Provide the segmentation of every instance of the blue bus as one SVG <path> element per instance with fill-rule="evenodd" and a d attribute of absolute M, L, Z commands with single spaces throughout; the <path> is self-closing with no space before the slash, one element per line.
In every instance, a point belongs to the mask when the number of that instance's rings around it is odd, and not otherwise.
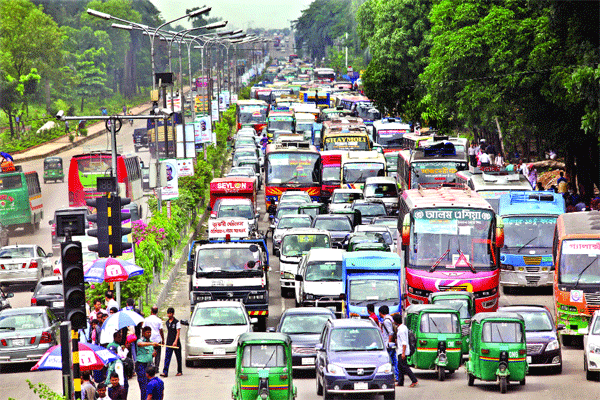
<path fill-rule="evenodd" d="M 554 268 L 552 254 L 554 232 L 558 216 L 565 213 L 565 203 L 562 195 L 549 191 L 512 191 L 500 196 L 498 211 L 504 222 L 504 233 L 505 237 L 504 246 L 500 252 L 500 259 L 501 267 L 500 282 L 506 292 L 508 288 L 517 286 L 524 287 L 553 286 Z"/>

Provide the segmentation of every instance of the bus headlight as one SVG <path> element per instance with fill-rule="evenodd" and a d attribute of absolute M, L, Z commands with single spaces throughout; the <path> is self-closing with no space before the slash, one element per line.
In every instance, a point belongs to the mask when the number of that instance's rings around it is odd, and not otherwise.
<path fill-rule="evenodd" d="M 513 271 L 514 270 L 514 266 L 506 264 L 501 264 L 500 266 L 501 270 Z"/>

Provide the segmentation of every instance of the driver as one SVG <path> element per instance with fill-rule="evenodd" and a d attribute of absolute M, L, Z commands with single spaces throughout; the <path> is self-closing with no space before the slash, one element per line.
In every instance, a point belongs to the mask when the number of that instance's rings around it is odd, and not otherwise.
<path fill-rule="evenodd" d="M 291 236 L 289 240 L 290 241 L 286 241 L 286 245 L 284 249 L 284 254 L 298 253 L 300 252 L 300 248 L 297 237 L 295 236 Z"/>

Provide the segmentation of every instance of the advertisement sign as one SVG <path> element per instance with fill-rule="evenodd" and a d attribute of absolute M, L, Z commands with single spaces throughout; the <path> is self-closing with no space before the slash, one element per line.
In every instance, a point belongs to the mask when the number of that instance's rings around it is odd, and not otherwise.
<path fill-rule="evenodd" d="M 184 159 L 178 159 L 177 161 L 178 173 L 178 177 L 189 176 L 193 176 L 194 174 L 194 159 L 192 158 L 188 158 Z M 193 154 L 195 153 L 190 153 Z"/>
<path fill-rule="evenodd" d="M 162 194 L 162 200 L 170 200 L 178 198 L 178 171 L 177 160 L 173 159 L 169 159 L 161 161 L 166 164 L 167 176 L 167 185 L 162 187 L 161 196 Z"/>
<path fill-rule="evenodd" d="M 195 139 L 195 143 L 210 143 L 212 140 L 212 129 L 211 124 L 210 117 L 205 116 L 196 118 L 196 122 L 194 123 Z"/>
<path fill-rule="evenodd" d="M 249 236 L 249 227 L 248 220 L 236 218 L 222 218 L 218 219 L 208 219 L 208 233 L 209 239 L 218 238 L 223 238 L 227 235 L 229 235 L 233 238 L 245 238 Z"/>
<path fill-rule="evenodd" d="M 219 107 L 220 111 L 226 111 L 229 106 L 230 103 L 230 99 L 229 92 L 221 92 L 219 95 Z"/>
<path fill-rule="evenodd" d="M 219 121 L 219 113 L 218 104 L 216 101 L 212 101 L 211 104 L 211 112 L 212 120 L 215 121 Z"/>
<path fill-rule="evenodd" d="M 238 94 L 232 94 L 231 97 L 231 103 L 236 104 L 237 104 L 238 100 Z"/>

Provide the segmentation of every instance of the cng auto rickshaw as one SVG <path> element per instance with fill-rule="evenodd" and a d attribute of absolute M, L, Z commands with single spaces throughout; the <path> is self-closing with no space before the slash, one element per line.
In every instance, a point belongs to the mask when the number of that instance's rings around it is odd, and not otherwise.
<path fill-rule="evenodd" d="M 518 313 L 492 312 L 477 313 L 471 320 L 471 326 L 469 350 L 469 359 L 466 364 L 466 368 L 469 386 L 473 386 L 475 378 L 485 381 L 498 381 L 501 393 L 506 393 L 509 381 L 519 381 L 520 385 L 525 385 L 525 379 L 528 369 L 524 319 Z"/>
<path fill-rule="evenodd" d="M 47 181 L 51 180 L 55 182 L 59 180 L 64 183 L 64 176 L 63 163 L 62 158 L 58 157 L 46 157 L 44 160 L 44 171 L 43 180 L 45 184 Z"/>
<path fill-rule="evenodd" d="M 298 213 L 301 214 L 305 214 L 309 215 L 313 218 L 314 218 L 318 215 L 327 213 L 326 212 L 326 207 L 327 206 L 322 203 L 311 203 L 307 204 L 304 204 L 298 207 Z"/>
<path fill-rule="evenodd" d="M 408 364 L 418 369 L 437 370 L 439 380 L 444 381 L 447 369 L 451 374 L 461 366 L 462 354 L 461 348 L 463 339 L 461 333 L 459 312 L 452 307 L 432 304 L 417 304 L 409 306 L 406 310 L 406 325 L 416 335 L 417 345 L 414 354 L 408 358 Z"/>
<path fill-rule="evenodd" d="M 461 327 L 463 337 L 462 350 L 462 355 L 468 355 L 469 350 L 468 346 L 470 329 L 471 318 L 476 314 L 474 296 L 472 292 L 462 291 L 444 291 L 430 294 L 429 299 L 429 304 L 439 304 L 457 309 L 459 311 Z"/>
<path fill-rule="evenodd" d="M 236 355 L 236 366 L 235 370 L 236 382 L 232 390 L 232 399 L 237 400 L 292 400 L 296 398 L 297 391 L 292 380 L 292 364 L 291 339 L 287 334 L 279 333 L 257 333 L 252 332 L 242 334 L 238 340 Z"/>

